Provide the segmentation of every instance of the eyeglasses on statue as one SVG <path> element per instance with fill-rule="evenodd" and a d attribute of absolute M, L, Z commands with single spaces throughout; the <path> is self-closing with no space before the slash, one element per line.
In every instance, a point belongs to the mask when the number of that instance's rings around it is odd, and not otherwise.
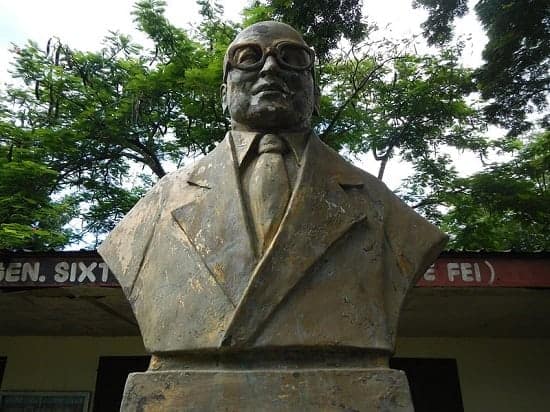
<path fill-rule="evenodd" d="M 286 41 L 281 41 L 269 47 L 263 47 L 256 43 L 242 43 L 231 46 L 227 53 L 227 60 L 224 72 L 224 83 L 230 68 L 235 68 L 247 71 L 256 71 L 261 69 L 269 55 L 273 55 L 281 68 L 298 71 L 302 71 L 311 69 L 314 63 L 315 55 L 314 50 L 302 44 Z"/>

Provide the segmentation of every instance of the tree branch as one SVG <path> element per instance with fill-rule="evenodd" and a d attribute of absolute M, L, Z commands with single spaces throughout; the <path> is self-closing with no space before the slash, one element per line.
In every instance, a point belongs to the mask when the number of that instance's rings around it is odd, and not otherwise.
<path fill-rule="evenodd" d="M 371 79 L 377 71 L 384 67 L 385 64 L 392 60 L 400 58 L 399 56 L 395 57 L 396 56 L 385 59 L 377 65 L 363 78 L 354 91 L 338 109 L 327 128 L 323 133 L 321 137 L 326 141 L 328 136 L 332 131 L 335 125 L 339 119 L 345 109 L 352 101 L 356 99 L 359 94 L 366 86 Z"/>

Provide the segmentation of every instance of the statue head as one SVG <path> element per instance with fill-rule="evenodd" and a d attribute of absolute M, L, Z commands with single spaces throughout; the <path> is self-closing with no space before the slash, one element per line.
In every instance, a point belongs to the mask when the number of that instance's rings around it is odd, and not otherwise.
<path fill-rule="evenodd" d="M 224 75 L 221 91 L 223 108 L 230 113 L 233 128 L 239 130 L 266 131 L 295 131 L 309 128 L 312 115 L 318 106 L 318 95 L 314 78 L 314 52 L 304 41 L 299 33 L 287 24 L 271 21 L 255 23 L 239 33 L 228 48 L 224 61 Z"/>

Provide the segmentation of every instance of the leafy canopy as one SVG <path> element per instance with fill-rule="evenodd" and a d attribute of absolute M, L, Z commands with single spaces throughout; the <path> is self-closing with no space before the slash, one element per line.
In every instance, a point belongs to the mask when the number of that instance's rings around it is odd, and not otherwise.
<path fill-rule="evenodd" d="M 319 0 L 315 1 L 307 0 L 269 0 L 265 1 L 255 0 L 244 12 L 244 25 L 247 26 L 256 22 L 266 20 L 277 20 L 282 21 L 294 27 L 303 34 L 305 41 L 316 50 L 316 54 L 321 61 L 328 60 L 330 51 L 337 47 L 339 41 L 343 38 L 348 40 L 352 43 L 356 43 L 362 40 L 366 33 L 367 27 L 362 18 L 362 0 Z"/>
<path fill-rule="evenodd" d="M 471 249 L 515 250 L 528 251 L 550 249 L 550 164 L 550 131 L 533 136 L 521 149 L 515 159 L 498 165 L 494 165 L 470 177 L 455 180 L 443 200 L 451 210 L 442 217 L 442 228 L 451 234 L 450 246 Z"/>
<path fill-rule="evenodd" d="M 19 226 L 19 233 L 33 233 L 52 240 L 37 243 L 29 236 L 22 236 L 29 241 L 14 242 L 8 238 L 0 247 L 46 248 L 63 246 L 71 239 L 64 225 L 75 215 L 73 206 L 78 205 L 84 226 L 78 235 L 106 233 L 124 215 L 154 181 L 166 174 L 166 168 L 184 163 L 185 159 L 198 153 L 207 153 L 225 134 L 229 123 L 219 107 L 218 92 L 222 58 L 226 47 L 235 34 L 235 26 L 220 21 L 221 8 L 201 1 L 203 20 L 195 36 L 171 24 L 164 16 L 164 2 L 155 0 L 136 2 L 133 13 L 137 27 L 151 39 L 154 45 L 152 50 L 146 50 L 123 34 L 112 32 L 106 36 L 101 50 L 94 52 L 77 51 L 54 37 L 43 49 L 30 40 L 24 47 L 13 46 L 15 61 L 12 72 L 15 83 L 7 86 L 0 97 L 3 109 L 0 114 L 1 196 L 11 199 L 14 206 L 21 210 L 17 213 L 8 208 L 0 223 L 10 231 L 14 224 L 27 225 L 25 230 Z M 23 178 L 34 181 L 43 190 L 35 192 L 46 209 L 57 213 L 56 218 L 34 217 L 33 205 L 39 200 L 21 193 L 17 202 L 17 182 L 12 178 L 16 170 Z M 72 208 L 50 200 L 62 193 L 71 193 Z M 19 158 L 11 147 L 26 151 Z M 24 222 L 17 216 L 29 216 Z"/>
<path fill-rule="evenodd" d="M 550 81 L 550 4 L 547 0 L 479 0 L 475 6 L 476 13 L 489 39 L 483 51 L 484 64 L 476 71 L 477 82 L 483 98 L 487 103 L 485 111 L 488 120 L 508 130 L 510 136 L 517 136 L 532 128 L 534 114 L 539 114 L 539 126 L 547 127 L 550 120 L 548 109 Z M 423 24 L 425 36 L 430 44 L 443 45 L 452 39 L 454 19 L 465 15 L 468 10 L 468 2 L 464 0 L 413 0 L 414 6 L 426 8 L 429 12 L 429 17 Z"/>
<path fill-rule="evenodd" d="M 0 248 L 57 249 L 91 234 L 98 240 L 114 226 L 150 186 L 172 169 L 184 165 L 188 159 L 208 153 L 229 129 L 229 120 L 220 108 L 219 97 L 224 52 L 241 25 L 222 20 L 223 7 L 209 0 L 199 0 L 202 22 L 190 31 L 173 26 L 164 15 L 165 3 L 158 0 L 138 0 L 132 12 L 138 29 L 149 37 L 153 46 L 146 49 L 121 33 L 109 32 L 100 51 L 79 51 L 54 38 L 43 48 L 31 41 L 22 47 L 14 46 L 13 82 L 0 95 Z M 326 143 L 350 157 L 368 152 L 379 166 L 378 177 L 382 180 L 390 162 L 408 162 L 415 172 L 399 190 L 411 206 L 452 233 L 453 247 L 526 248 L 547 247 L 548 220 L 544 210 L 548 165 L 548 135 L 527 141 L 510 164 L 488 166 L 486 170 L 467 179 L 459 178 L 448 154 L 449 148 L 477 152 L 483 159 L 491 144 L 485 137 L 484 120 L 471 95 L 483 84 L 482 70 L 476 72 L 459 66 L 461 46 L 448 44 L 432 55 L 417 54 L 409 39 L 400 41 L 377 40 L 376 29 L 363 23 L 360 0 L 333 0 L 314 1 L 258 0 L 245 10 L 242 26 L 270 18 L 280 19 L 300 29 L 321 57 L 317 69 L 322 95 L 320 111 L 314 126 Z M 462 13 L 451 0 L 438 19 L 446 23 Z M 534 66 L 536 58 L 521 57 L 514 69 Z M 491 143 L 515 151 L 516 139 Z M 435 7 L 438 2 L 418 1 L 423 6 Z M 453 32 L 442 30 L 437 38 L 444 39 Z M 535 94 L 522 98 L 537 103 Z M 530 44 L 530 50 L 536 50 L 542 43 Z M 74 228 L 75 216 L 83 227 Z M 498 80 L 500 72 L 485 81 Z M 521 98 L 522 89 L 510 98 Z M 540 73 L 533 73 L 533 79 L 541 80 Z M 514 202 L 514 195 L 526 200 Z M 503 113 L 507 123 L 512 117 Z"/>

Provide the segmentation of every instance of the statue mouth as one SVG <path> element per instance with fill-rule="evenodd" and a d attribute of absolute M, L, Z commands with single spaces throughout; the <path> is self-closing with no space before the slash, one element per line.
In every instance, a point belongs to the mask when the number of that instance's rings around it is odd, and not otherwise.
<path fill-rule="evenodd" d="M 269 82 L 262 82 L 256 86 L 252 89 L 252 93 L 256 95 L 262 93 L 270 94 L 273 93 L 290 94 L 289 88 L 279 83 Z"/>

